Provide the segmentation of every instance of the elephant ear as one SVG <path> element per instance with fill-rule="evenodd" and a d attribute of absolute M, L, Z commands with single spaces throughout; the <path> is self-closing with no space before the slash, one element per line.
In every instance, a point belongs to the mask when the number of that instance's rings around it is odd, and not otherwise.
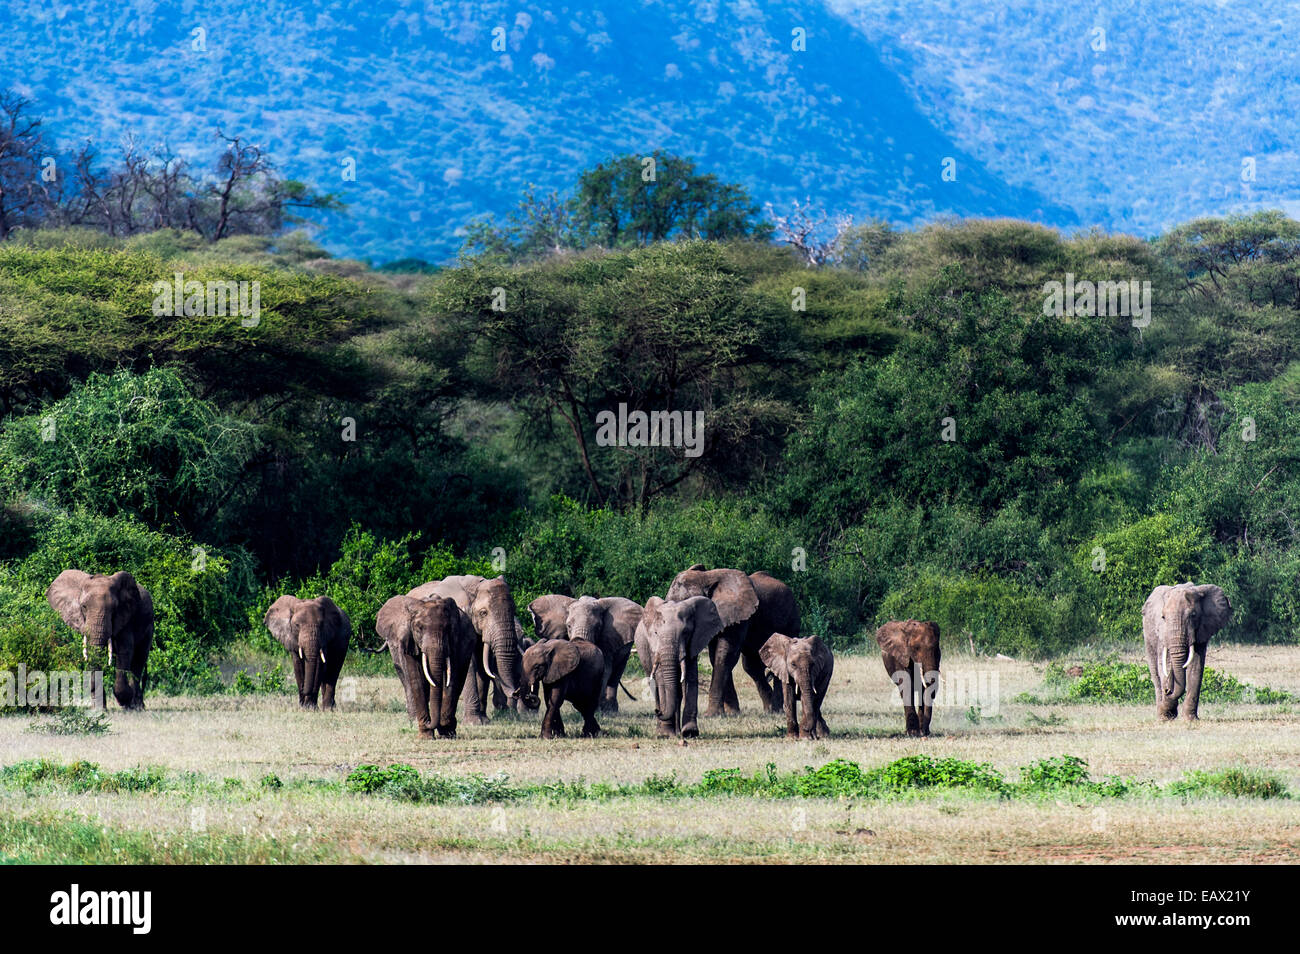
<path fill-rule="evenodd" d="M 274 601 L 264 617 L 264 623 L 275 638 L 291 653 L 295 652 L 297 648 L 297 641 L 292 628 L 292 613 L 298 602 L 297 598 L 290 595 L 284 595 Z"/>
<path fill-rule="evenodd" d="M 414 657 L 417 653 L 412 631 L 411 622 L 413 611 L 422 605 L 421 601 L 407 596 L 397 596 L 386 601 L 377 615 L 375 627 L 377 634 L 385 640 L 391 654 L 395 651 Z"/>
<path fill-rule="evenodd" d="M 47 601 L 67 626 L 78 632 L 84 632 L 85 618 L 80 596 L 85 584 L 91 579 L 90 574 L 74 569 L 64 570 L 47 588 Z"/>
<path fill-rule="evenodd" d="M 792 641 L 788 636 L 776 632 L 761 646 L 759 654 L 763 663 L 776 677 L 781 682 L 787 682 L 788 670 L 786 663 L 787 657 Z"/>
<path fill-rule="evenodd" d="M 691 607 L 692 629 L 686 649 L 689 656 L 696 656 L 706 648 L 711 640 L 725 629 L 723 620 L 713 600 L 706 597 L 694 597 L 686 601 Z"/>
<path fill-rule="evenodd" d="M 713 578 L 707 594 L 713 601 L 721 618 L 724 628 L 749 620 L 758 610 L 759 604 L 757 593 L 750 578 L 738 570 L 719 570 L 707 575 Z"/>
<path fill-rule="evenodd" d="M 829 676 L 833 673 L 834 663 L 834 655 L 828 645 L 816 635 L 804 637 L 808 640 L 815 664 L 821 672 Z"/>
<path fill-rule="evenodd" d="M 564 622 L 569 608 L 575 600 L 571 597 L 559 594 L 548 594 L 537 598 L 529 604 L 528 608 L 538 640 L 553 638 L 567 638 L 567 629 Z"/>
<path fill-rule="evenodd" d="M 548 667 L 543 682 L 549 684 L 558 682 L 576 670 L 581 660 L 581 654 L 579 646 L 575 643 L 565 640 L 556 642 L 551 648 Z"/>
<path fill-rule="evenodd" d="M 334 637 L 342 642 L 345 647 L 350 644 L 352 633 L 351 621 L 347 614 L 327 596 L 322 596 L 321 601 L 322 608 L 327 618 L 330 619 Z"/>
<path fill-rule="evenodd" d="M 1207 584 L 1194 587 L 1200 601 L 1201 616 L 1196 639 L 1197 643 L 1206 643 L 1231 620 L 1232 608 L 1222 589 L 1216 585 Z"/>
<path fill-rule="evenodd" d="M 598 601 L 605 610 L 605 637 L 609 645 L 620 646 L 633 642 L 635 630 L 643 612 L 642 607 L 631 600 L 619 597 L 606 597 Z"/>
<path fill-rule="evenodd" d="M 115 622 L 115 631 L 120 632 L 127 629 L 134 620 L 140 607 L 140 587 L 129 572 L 120 571 L 110 576 L 110 587 L 117 601 L 114 612 Z"/>

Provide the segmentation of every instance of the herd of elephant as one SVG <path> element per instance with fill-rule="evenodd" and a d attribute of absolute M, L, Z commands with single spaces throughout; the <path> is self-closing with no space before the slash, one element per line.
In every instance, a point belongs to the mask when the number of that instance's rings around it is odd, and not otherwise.
<path fill-rule="evenodd" d="M 787 737 L 813 740 L 829 733 L 821 711 L 834 669 L 834 654 L 817 635 L 801 636 L 800 616 L 791 587 L 767 573 L 695 565 L 676 575 L 664 598 L 653 596 L 644 605 L 623 597 L 544 595 L 528 604 L 536 639 L 525 638 L 505 577 L 448 576 L 389 599 L 378 612 L 375 625 L 404 688 L 407 712 L 422 737 L 455 737 L 457 706 L 463 693 L 465 721 L 486 724 L 489 691 L 496 710 L 538 709 L 543 699 L 542 738 L 565 736 L 560 707 L 567 701 L 583 716 L 583 737 L 600 734 L 596 713 L 617 711 L 621 677 L 632 653 L 637 654 L 653 691 L 657 734 L 687 738 L 699 735 L 698 656 L 707 648 L 712 669 L 705 717 L 736 715 L 740 710 L 732 673 L 738 661 L 752 680 L 765 712 L 785 712 Z M 127 572 L 97 575 L 70 568 L 59 575 L 47 590 L 47 600 L 66 624 L 83 636 L 83 650 L 108 647 L 115 699 L 126 709 L 142 709 L 148 656 L 153 642 L 154 619 L 152 595 Z M 1159 717 L 1174 718 L 1182 699 L 1184 718 L 1195 720 L 1208 642 L 1231 618 L 1232 608 L 1220 587 L 1188 583 L 1156 587 L 1142 607 L 1144 639 Z M 302 707 L 333 709 L 336 685 L 352 640 L 349 616 L 327 596 L 307 600 L 285 594 L 270 605 L 263 622 L 289 654 Z M 934 622 L 911 620 L 886 622 L 875 632 L 886 673 L 900 689 L 907 735 L 928 736 L 939 677 L 939 626 Z"/>

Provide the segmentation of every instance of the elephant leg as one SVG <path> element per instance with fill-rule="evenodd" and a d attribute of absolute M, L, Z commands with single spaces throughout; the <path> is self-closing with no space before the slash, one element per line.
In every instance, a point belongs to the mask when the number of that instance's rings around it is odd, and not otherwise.
<path fill-rule="evenodd" d="M 291 653 L 290 657 L 293 669 L 294 676 L 301 705 L 303 698 L 303 687 L 305 675 L 304 661 L 295 653 Z"/>
<path fill-rule="evenodd" d="M 783 695 L 783 706 L 786 718 L 786 738 L 798 739 L 799 735 L 799 722 L 797 712 L 797 702 L 793 686 L 785 685 Z"/>
<path fill-rule="evenodd" d="M 751 677 L 760 698 L 763 711 L 769 713 L 780 711 L 784 704 L 777 701 L 767 677 L 765 665 L 757 652 L 744 651 L 741 656 L 741 662 L 747 674 Z"/>
<path fill-rule="evenodd" d="M 689 656 L 686 662 L 686 677 L 682 686 L 683 700 L 683 708 L 681 734 L 683 738 L 699 737 L 698 722 L 698 662 L 696 657 Z"/>
<path fill-rule="evenodd" d="M 333 710 L 335 707 L 335 692 L 336 684 L 333 682 L 327 682 L 322 684 L 321 691 L 321 708 L 324 710 Z"/>
<path fill-rule="evenodd" d="M 615 655 L 611 663 L 603 691 L 603 695 L 599 707 L 601 712 L 614 713 L 619 712 L 618 697 L 618 692 L 630 655 L 631 646 L 628 645 L 619 650 Z"/>
<path fill-rule="evenodd" d="M 430 687 L 425 679 L 421 668 L 417 666 L 412 666 L 407 668 L 411 673 L 412 680 L 411 690 L 417 710 L 415 720 L 420 738 L 432 738 L 434 728 L 429 708 L 430 702 Z"/>
<path fill-rule="evenodd" d="M 546 697 L 547 715 L 550 721 L 551 735 L 545 736 L 549 738 L 554 737 L 562 738 L 566 737 L 562 716 L 562 707 L 565 697 L 565 687 L 563 683 L 559 683 L 545 688 Z"/>
<path fill-rule="evenodd" d="M 511 708 L 517 708 L 517 701 L 508 699 L 499 684 L 498 680 L 492 680 L 491 685 L 493 710 L 498 713 Z M 514 704 L 512 707 L 512 700 Z"/>
<path fill-rule="evenodd" d="M 938 686 L 938 679 L 937 670 L 932 670 L 932 676 L 928 673 L 923 673 L 918 670 L 918 674 L 921 678 L 922 682 L 920 705 L 919 728 L 921 737 L 929 737 L 930 729 L 934 701 Z"/>
<path fill-rule="evenodd" d="M 1198 721 L 1198 714 L 1199 696 L 1205 664 L 1208 643 L 1194 645 L 1190 659 L 1190 664 L 1187 669 L 1186 690 L 1182 713 L 1184 719 L 1188 721 Z"/>
<path fill-rule="evenodd" d="M 408 661 L 404 654 L 399 651 L 394 651 L 393 660 L 395 669 L 403 686 L 408 716 L 413 723 L 419 723 L 419 708 L 411 679 L 413 675 L 422 679 L 422 673 L 412 672 L 413 660 Z"/>
<path fill-rule="evenodd" d="M 485 709 L 485 702 L 487 695 L 488 678 L 482 666 L 481 647 L 476 650 L 465 685 L 465 722 L 480 726 L 489 722 Z"/>
<path fill-rule="evenodd" d="M 116 668 L 114 674 L 114 697 L 123 709 L 132 709 L 135 695 L 134 689 L 130 681 L 128 669 Z"/>
<path fill-rule="evenodd" d="M 468 660 L 459 661 L 453 660 L 450 666 L 450 684 L 444 690 L 437 734 L 444 738 L 455 738 L 457 725 L 456 714 L 456 707 L 470 671 L 470 666 Z"/>
<path fill-rule="evenodd" d="M 584 722 L 582 732 L 582 738 L 591 738 L 598 737 L 601 733 L 601 729 L 595 717 L 599 702 L 598 696 L 590 702 L 585 708 L 579 710 L 583 717 Z"/>
<path fill-rule="evenodd" d="M 704 714 L 708 717 L 739 714 L 738 702 L 727 700 L 728 684 L 733 670 L 739 656 L 739 643 L 735 635 L 725 633 L 715 638 L 715 645 L 711 647 L 713 667 L 709 690 L 709 704 Z M 734 697 L 734 684 L 730 690 Z"/>

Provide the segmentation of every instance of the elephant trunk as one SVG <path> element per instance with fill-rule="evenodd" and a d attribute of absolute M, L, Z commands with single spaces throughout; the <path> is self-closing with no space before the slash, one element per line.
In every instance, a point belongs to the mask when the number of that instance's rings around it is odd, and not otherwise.
<path fill-rule="evenodd" d="M 303 677 L 300 689 L 300 704 L 314 706 L 318 695 L 321 665 L 321 641 L 317 633 L 307 630 L 300 630 L 298 636 L 298 646 L 303 668 Z"/>
<path fill-rule="evenodd" d="M 1180 698 L 1185 691 L 1187 666 L 1190 661 L 1189 645 L 1192 637 L 1184 625 L 1175 631 L 1171 629 L 1165 640 L 1164 650 L 1162 688 L 1166 697 Z"/>
<path fill-rule="evenodd" d="M 435 729 L 444 723 L 442 715 L 444 692 L 448 680 L 447 673 L 447 661 L 444 647 L 436 644 L 426 653 L 422 653 L 421 660 L 425 677 L 429 684 L 429 713 L 431 725 Z"/>
<path fill-rule="evenodd" d="M 681 733 L 681 707 L 684 688 L 683 673 L 684 662 L 674 657 L 660 657 L 655 664 L 653 674 L 658 696 L 656 714 L 659 720 L 661 731 L 670 729 L 674 733 Z"/>
<path fill-rule="evenodd" d="M 488 668 L 490 648 L 491 662 L 495 664 L 490 669 L 507 699 L 522 699 L 529 708 L 537 708 L 539 703 L 536 696 L 528 692 L 524 687 L 521 660 L 515 635 L 513 615 L 504 622 L 491 626 L 484 640 L 484 665 Z"/>
<path fill-rule="evenodd" d="M 98 649 L 110 645 L 113 629 L 111 612 L 105 611 L 93 611 L 87 614 L 85 621 L 83 634 L 84 638 L 83 645 Z"/>

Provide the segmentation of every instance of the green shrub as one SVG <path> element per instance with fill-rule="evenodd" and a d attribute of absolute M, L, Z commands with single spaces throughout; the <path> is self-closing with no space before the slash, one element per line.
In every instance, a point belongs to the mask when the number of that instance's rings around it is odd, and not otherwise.
<path fill-rule="evenodd" d="M 970 640 L 978 651 L 988 654 L 1001 653 L 1020 657 L 1037 658 L 1072 645 L 1080 639 L 1078 606 L 1070 595 L 1047 595 L 1011 580 L 990 575 L 963 577 L 926 570 L 919 573 L 913 582 L 887 594 L 876 621 L 913 618 L 938 622 L 944 645 L 951 648 L 965 647 Z"/>
<path fill-rule="evenodd" d="M 1266 773 L 1250 769 L 1234 768 L 1217 771 L 1188 771 L 1183 780 L 1172 783 L 1168 788 L 1169 794 L 1179 796 L 1214 795 L 1225 795 L 1238 798 L 1290 798 L 1285 785 L 1280 779 Z"/>

